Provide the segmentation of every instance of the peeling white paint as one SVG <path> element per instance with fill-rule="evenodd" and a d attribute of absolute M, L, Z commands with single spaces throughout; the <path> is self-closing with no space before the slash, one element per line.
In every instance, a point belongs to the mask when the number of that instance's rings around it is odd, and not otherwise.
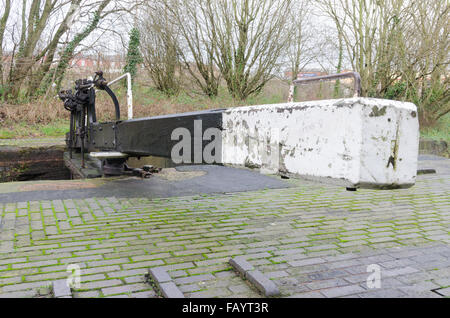
<path fill-rule="evenodd" d="M 318 178 L 350 187 L 371 187 L 380 188 L 405 187 L 413 185 L 416 177 L 419 136 L 419 129 L 416 106 L 411 103 L 369 98 L 350 98 L 344 99 L 241 107 L 226 110 L 223 115 L 222 150 L 222 162 L 226 164 L 260 168 L 262 173 L 276 173 L 313 179 Z"/>

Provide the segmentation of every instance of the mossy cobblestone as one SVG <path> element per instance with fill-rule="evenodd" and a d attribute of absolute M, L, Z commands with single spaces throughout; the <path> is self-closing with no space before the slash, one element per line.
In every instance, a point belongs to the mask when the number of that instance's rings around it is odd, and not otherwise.
<path fill-rule="evenodd" d="M 283 297 L 298 296 L 335 297 L 354 295 L 363 297 L 384 295 L 442 297 L 430 290 L 448 288 L 450 272 L 450 179 L 447 175 L 421 175 L 413 188 L 387 191 L 363 190 L 348 192 L 342 188 L 310 182 L 291 180 L 292 188 L 211 195 L 152 199 L 111 197 L 23 202 L 0 204 L 0 297 L 18 296 L 33 297 L 32 291 L 54 280 L 67 277 L 67 264 L 78 264 L 81 269 L 81 288 L 72 290 L 74 297 L 159 297 L 150 284 L 146 283 L 144 276 L 149 267 L 167 266 L 167 270 L 186 297 L 259 297 L 257 290 L 235 275 L 228 264 L 229 258 L 245 254 L 252 264 L 276 283 Z M 370 290 L 365 286 L 367 264 L 378 264 L 391 280 L 386 280 L 387 287 L 381 290 Z M 413 288 L 413 273 L 424 274 L 419 287 Z M 394 286 L 392 278 L 397 280 L 399 286 Z"/>

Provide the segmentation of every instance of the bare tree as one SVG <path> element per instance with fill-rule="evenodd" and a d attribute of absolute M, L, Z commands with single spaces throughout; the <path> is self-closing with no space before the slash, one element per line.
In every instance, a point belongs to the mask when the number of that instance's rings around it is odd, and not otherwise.
<path fill-rule="evenodd" d="M 155 1 L 145 7 L 143 20 L 139 23 L 140 32 L 142 36 L 141 43 L 141 48 L 145 66 L 148 71 L 151 78 L 157 89 L 170 96 L 178 93 L 180 88 L 180 71 L 177 72 L 180 65 L 178 36 L 178 26 L 173 21 L 169 19 L 169 12 L 163 1 Z"/>
<path fill-rule="evenodd" d="M 94 29 L 96 29 L 100 21 L 107 13 L 102 16 L 102 14 L 106 7 L 110 4 L 111 0 L 102 0 L 96 9 L 91 19 L 81 32 L 76 33 L 73 39 L 65 47 L 61 54 L 61 56 L 58 65 L 54 71 L 55 73 L 54 79 L 56 84 L 57 90 L 59 90 L 70 60 L 73 56 L 76 48 Z M 47 84 L 51 82 L 48 79 L 45 83 Z M 51 73 L 47 78 L 53 77 Z"/>
<path fill-rule="evenodd" d="M 57 53 L 58 44 L 63 34 L 65 34 L 69 29 L 76 13 L 80 6 L 81 0 L 75 0 L 70 3 L 69 9 L 62 22 L 59 26 L 53 38 L 45 50 L 45 58 L 34 73 L 34 76 L 31 77 L 29 88 L 29 95 L 34 96 L 38 94 L 41 83 L 46 74 L 49 72 L 51 64 L 52 64 L 56 53 Z"/>
<path fill-rule="evenodd" d="M 60 40 L 56 36 L 52 39 L 47 47 L 36 52 L 38 48 L 38 43 L 43 35 L 50 18 L 51 14 L 60 8 L 56 1 L 47 0 L 41 5 L 41 0 L 33 0 L 29 7 L 27 17 L 27 1 L 22 1 L 22 30 L 19 45 L 19 49 L 15 64 L 11 66 L 12 71 L 10 72 L 8 97 L 12 99 L 17 99 L 23 82 L 35 64 L 44 57 L 48 50 Z M 61 29 L 66 27 L 69 17 L 69 12 L 63 19 Z"/>
<path fill-rule="evenodd" d="M 404 0 L 394 0 L 390 1 L 380 0 L 319 0 L 322 10 L 327 13 L 335 23 L 339 40 L 344 44 L 339 47 L 345 48 L 345 54 L 349 61 L 353 69 L 360 73 L 362 82 L 363 95 L 373 94 L 373 89 L 376 85 L 375 77 L 382 74 L 376 69 L 383 64 L 382 68 L 389 64 L 388 59 L 393 57 L 386 55 L 393 51 L 385 48 L 391 44 L 389 42 L 397 30 L 395 24 L 391 23 L 390 17 L 395 14 L 399 15 Z M 384 67 L 383 71 L 388 70 Z M 380 61 L 381 64 L 376 63 Z"/>
<path fill-rule="evenodd" d="M 311 27 L 310 22 L 311 4 L 310 0 L 298 0 L 293 2 L 293 4 L 288 16 L 290 25 L 288 43 L 286 49 L 287 60 L 289 64 L 289 69 L 291 76 L 290 81 L 296 80 L 298 75 L 314 58 L 313 46 L 317 45 L 314 40 L 314 31 Z M 298 87 L 294 85 L 293 95 L 293 99 L 295 99 Z"/>
<path fill-rule="evenodd" d="M 206 17 L 201 13 L 204 0 L 168 0 L 164 2 L 168 11 L 170 12 L 170 18 L 175 21 L 180 31 L 180 42 L 179 55 L 189 73 L 203 93 L 210 97 L 217 96 L 221 76 L 214 62 L 214 42 L 209 39 L 208 34 Z"/>
<path fill-rule="evenodd" d="M 346 56 L 354 69 L 360 73 L 364 95 L 413 101 L 417 104 L 422 124 L 430 124 L 450 111 L 449 92 L 448 88 L 449 42 L 449 1 L 435 1 L 431 2 L 421 1 L 395 0 L 319 0 L 321 7 L 335 23 L 338 34 L 343 40 Z"/>
<path fill-rule="evenodd" d="M 10 33 L 13 40 L 12 58 L 9 67 L 10 71 L 4 86 L 7 90 L 5 96 L 11 100 L 17 100 L 19 95 L 24 95 L 28 97 L 39 95 L 45 91 L 52 79 L 56 81 L 59 87 L 69 63 L 76 50 L 89 35 L 96 29 L 106 16 L 112 13 L 127 12 L 144 1 L 134 0 L 100 0 L 96 1 L 84 0 L 23 0 L 20 2 L 11 2 L 18 13 L 12 25 Z M 3 44 L 5 44 L 4 38 L 1 38 Z"/>
<path fill-rule="evenodd" d="M 399 78 L 396 83 L 394 92 L 400 91 L 401 96 L 416 103 L 419 107 L 420 122 L 425 125 L 432 125 L 440 118 L 450 112 L 450 85 L 449 71 L 450 57 L 449 53 L 450 39 L 449 33 L 450 29 L 450 1 L 422 2 L 413 2 L 408 17 L 410 22 L 405 28 L 405 40 L 399 48 Z"/>
<path fill-rule="evenodd" d="M 273 71 L 278 65 L 279 59 L 288 42 L 289 33 L 286 18 L 291 8 L 291 1 L 273 0 L 233 0 L 225 1 L 203 0 L 200 13 L 205 17 L 208 40 L 213 43 L 214 59 L 226 82 L 228 90 L 233 97 L 242 100 L 253 94 L 259 93 L 266 83 L 274 77 Z"/>
<path fill-rule="evenodd" d="M 2 47 L 6 24 L 8 20 L 11 8 L 11 0 L 4 0 L 7 2 L 5 2 L 3 14 L 0 20 L 0 84 L 3 88 L 4 79 L 3 81 L 3 47 Z M 2 91 L 0 91 L 0 98 L 2 95 Z"/>

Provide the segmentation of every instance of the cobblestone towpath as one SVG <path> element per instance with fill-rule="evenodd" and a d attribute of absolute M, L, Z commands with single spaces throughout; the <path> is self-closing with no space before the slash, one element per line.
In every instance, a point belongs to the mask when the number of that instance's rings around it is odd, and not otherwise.
<path fill-rule="evenodd" d="M 450 160 L 423 155 L 420 161 L 421 168 L 434 168 L 438 173 L 419 175 L 416 185 L 408 189 L 347 191 L 341 187 L 293 179 L 284 181 L 289 187 L 222 193 L 212 193 L 154 198 L 144 195 L 136 197 L 109 195 L 89 197 L 92 181 L 66 181 L 72 193 L 83 190 L 83 196 L 68 198 L 27 200 L 27 192 L 46 189 L 45 183 L 31 182 L 17 195 L 18 184 L 9 184 L 0 203 L 0 297 L 54 297 L 51 286 L 65 287 L 54 283 L 80 274 L 80 285 L 71 289 L 71 297 L 164 297 L 164 293 L 148 277 L 149 269 L 161 274 L 167 285 L 185 297 L 264 297 L 258 288 L 231 267 L 230 258 L 242 257 L 266 279 L 273 282 L 282 297 L 450 297 Z M 115 187 L 124 187 L 127 183 L 115 180 Z M 190 179 L 194 184 L 198 175 Z"/>

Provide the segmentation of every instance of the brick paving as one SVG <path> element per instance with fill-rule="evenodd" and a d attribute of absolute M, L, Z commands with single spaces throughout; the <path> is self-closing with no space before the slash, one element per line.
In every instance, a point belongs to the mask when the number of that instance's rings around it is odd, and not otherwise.
<path fill-rule="evenodd" d="M 0 297 L 36 297 L 40 288 L 51 286 L 52 282 L 68 278 L 67 265 L 77 264 L 81 272 L 81 286 L 72 290 L 73 297 L 162 297 L 146 277 L 149 268 L 161 268 L 169 274 L 171 280 L 186 297 L 263 297 L 257 289 L 234 272 L 229 263 L 230 258 L 243 255 L 253 266 L 276 284 L 283 297 L 450 297 L 450 164 L 448 160 L 438 164 L 445 168 L 437 174 L 420 175 L 415 186 L 409 189 L 389 190 L 360 190 L 350 193 L 344 188 L 299 180 L 288 180 L 294 187 L 258 191 L 155 199 L 106 197 L 97 198 L 0 203 Z M 381 288 L 369 288 L 368 279 L 372 273 L 367 269 L 374 265 L 379 269 Z"/>

